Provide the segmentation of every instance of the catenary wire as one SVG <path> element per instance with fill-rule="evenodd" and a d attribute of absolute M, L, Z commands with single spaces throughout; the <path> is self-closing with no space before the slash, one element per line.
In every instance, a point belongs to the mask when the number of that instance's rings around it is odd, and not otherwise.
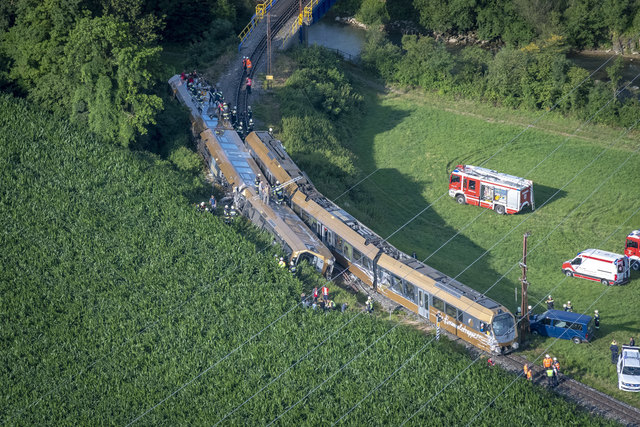
<path fill-rule="evenodd" d="M 348 366 L 355 360 L 371 348 L 379 341 L 399 326 L 400 326 L 400 323 L 396 323 L 393 327 L 388 330 L 382 335 L 358 354 L 352 358 L 346 363 L 340 367 L 337 371 L 334 372 L 321 383 L 312 389 L 304 396 L 299 400 L 281 413 L 274 419 L 265 426 L 268 427 L 273 424 L 279 419 L 303 401 L 326 383 L 332 378 L 336 375 L 342 371 Z"/>
<path fill-rule="evenodd" d="M 464 269 L 457 275 L 453 278 L 454 280 L 462 274 L 467 270 L 502 241 L 516 229 L 531 216 L 527 216 L 527 217 L 517 224 L 497 242 Z M 608 178 L 600 183 L 593 192 L 568 214 L 565 218 L 572 213 L 583 204 L 600 188 L 605 184 L 603 183 L 620 170 L 640 148 L 640 147 L 632 153 L 629 157 L 610 174 Z M 558 190 L 541 205 L 540 208 L 546 204 L 562 190 L 565 187 L 570 183 L 566 183 L 563 187 Z M 572 178 L 571 182 L 589 166 L 595 162 L 596 158 L 590 164 L 586 166 Z M 340 419 L 340 420 L 349 413 L 357 407 L 364 399 L 359 402 L 353 407 L 344 415 Z M 485 291 L 485 293 L 495 286 L 501 279 L 498 279 L 490 288 Z M 631 127 L 626 130 L 625 134 L 634 127 L 639 122 L 635 122 Z M 383 381 L 379 386 L 385 383 L 390 377 Z M 597 111 L 594 115 L 599 113 L 604 107 Z M 605 148 L 601 154 L 602 154 L 609 149 Z M 471 364 L 475 363 L 478 359 L 475 359 Z M 639 73 L 634 79 L 634 80 L 640 76 Z M 427 345 L 434 340 L 433 339 L 426 344 Z M 458 374 L 454 380 L 458 378 L 460 374 Z M 423 351 L 420 348 L 419 352 Z M 589 119 L 590 121 L 593 117 Z M 412 355 L 411 359 L 414 357 Z M 405 365 L 404 363 L 401 367 Z M 394 372 L 392 376 L 396 373 Z"/>
<path fill-rule="evenodd" d="M 327 341 L 358 317 L 365 311 L 359 311 L 357 314 L 352 316 L 348 321 L 343 324 L 313 348 L 282 372 L 276 377 L 247 399 L 242 403 L 229 412 L 223 417 L 214 424 L 214 427 L 218 425 L 242 407 L 260 393 L 292 369 L 299 363 L 303 360 L 307 358 L 310 354 L 320 347 Z"/>
<path fill-rule="evenodd" d="M 44 395 L 35 400 L 24 408 L 10 416 L 5 422 L 24 412 L 24 411 L 37 404 L 53 392 L 57 390 L 63 385 L 78 378 L 85 372 L 110 355 L 118 348 L 127 343 L 142 333 L 159 323 L 161 319 L 169 315 L 178 308 L 190 301 L 194 297 L 209 287 L 205 287 L 201 292 L 197 292 L 174 309 L 171 310 L 167 315 L 163 316 L 151 324 L 148 324 L 135 334 L 127 339 L 121 344 L 86 367 L 70 377 L 71 379 L 65 382 L 60 383 Z M 510 144 L 525 131 L 556 107 L 561 101 L 581 85 L 614 57 L 614 55 L 606 61 L 587 77 L 577 85 L 551 108 L 544 113 L 537 119 L 499 150 L 500 151 Z M 444 193 L 433 202 L 389 236 L 386 240 L 390 238 L 429 208 L 436 202 L 448 193 Z M 378 171 L 376 170 L 360 181 L 350 189 L 346 191 L 349 191 Z M 497 154 L 496 153 L 485 161 L 484 163 Z M 240 266 L 239 264 L 233 271 L 237 270 Z"/>
<path fill-rule="evenodd" d="M 474 416 L 466 425 L 468 426 L 503 394 L 522 376 L 522 372 L 517 374 L 515 379 L 510 383 L 488 404 L 484 407 L 477 413 Z M 635 215 L 640 211 L 640 207 L 639 207 L 612 233 L 603 241 L 603 245 L 607 241 L 616 233 Z M 609 291 L 610 287 L 606 287 L 603 291 L 587 308 L 582 314 L 583 315 L 587 314 L 594 305 Z M 557 336 L 551 343 L 551 344 L 544 349 L 542 353 L 535 358 L 531 363 L 534 364 L 543 354 L 548 353 L 550 348 L 561 338 Z M 575 322 L 571 323 L 572 326 Z"/>
<path fill-rule="evenodd" d="M 572 213 L 576 211 L 580 207 L 589 199 L 616 173 L 636 154 L 640 151 L 640 146 L 637 149 L 633 151 L 631 155 L 622 163 L 605 179 L 594 189 L 592 193 L 588 196 L 565 217 L 565 219 Z M 480 356 L 474 360 L 439 391 L 426 403 L 422 406 L 401 425 L 403 425 L 419 412 L 458 378 L 465 371 L 478 360 L 480 359 Z M 563 223 L 561 222 L 537 244 L 539 245 L 543 241 Z M 556 287 L 551 290 L 550 294 L 568 278 L 564 276 Z M 640 210 L 640 207 L 632 214 L 627 219 L 623 224 L 623 225 Z M 541 304 L 544 298 L 534 305 L 536 307 Z M 610 236 L 602 243 L 606 243 L 611 236 Z M 612 234 L 612 235 L 619 230 L 622 225 Z M 634 126 L 638 123 L 637 121 Z M 518 323 L 523 320 L 521 319 Z M 534 307 L 532 307 L 532 311 Z"/>

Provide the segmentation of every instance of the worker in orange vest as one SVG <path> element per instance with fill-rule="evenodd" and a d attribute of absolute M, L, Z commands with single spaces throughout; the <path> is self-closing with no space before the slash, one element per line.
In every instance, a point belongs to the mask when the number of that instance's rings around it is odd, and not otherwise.
<path fill-rule="evenodd" d="M 323 298 L 325 302 L 325 304 L 328 300 L 329 291 L 327 286 L 326 285 L 321 288 Z"/>
<path fill-rule="evenodd" d="M 549 354 L 546 354 L 545 358 L 543 360 L 543 367 L 546 369 L 548 369 L 552 367 L 553 361 Z"/>
<path fill-rule="evenodd" d="M 529 369 L 528 364 L 525 364 L 523 369 L 527 380 L 530 381 L 532 381 L 532 375 L 533 377 L 532 370 L 533 369 Z"/>
<path fill-rule="evenodd" d="M 246 60 L 246 69 L 249 73 L 251 71 L 252 65 L 250 58 L 247 57 Z"/>

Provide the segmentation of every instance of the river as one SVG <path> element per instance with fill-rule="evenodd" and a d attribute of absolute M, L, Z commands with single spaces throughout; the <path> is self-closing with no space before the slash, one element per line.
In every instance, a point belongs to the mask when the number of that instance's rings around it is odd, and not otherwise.
<path fill-rule="evenodd" d="M 329 16 L 327 16 L 309 28 L 308 33 L 309 44 L 318 44 L 338 51 L 347 59 L 355 59 L 361 51 L 366 38 L 366 30 L 336 21 Z M 591 51 L 567 54 L 567 58 L 575 64 L 592 72 L 602 65 L 613 53 Z M 640 58 L 634 58 L 624 57 L 623 82 L 630 81 L 640 74 Z M 594 79 L 607 80 L 606 66 L 594 74 Z M 632 86 L 640 86 L 640 77 L 638 77 Z M 461 48 L 457 46 L 450 49 L 453 53 Z"/>

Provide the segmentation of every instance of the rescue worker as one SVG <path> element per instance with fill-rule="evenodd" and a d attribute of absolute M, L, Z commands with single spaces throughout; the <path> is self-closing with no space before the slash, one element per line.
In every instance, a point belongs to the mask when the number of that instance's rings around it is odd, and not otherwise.
<path fill-rule="evenodd" d="M 235 204 L 232 204 L 230 210 L 230 220 L 233 221 L 234 221 L 237 214 L 236 208 Z"/>
<path fill-rule="evenodd" d="M 610 347 L 611 355 L 611 362 L 612 364 L 616 364 L 617 363 L 618 355 L 618 346 L 616 340 L 613 340 Z"/>
<path fill-rule="evenodd" d="M 249 133 L 253 131 L 254 126 L 253 119 L 249 117 L 247 127 L 247 132 Z"/>
<path fill-rule="evenodd" d="M 270 193 L 268 185 L 266 182 L 261 182 L 261 189 L 262 201 L 266 204 L 268 205 L 269 203 L 269 193 Z"/>
<path fill-rule="evenodd" d="M 549 354 L 546 354 L 545 358 L 543 360 L 543 366 L 545 369 L 552 368 L 553 361 Z"/>
<path fill-rule="evenodd" d="M 522 318 L 522 311 L 520 306 L 519 305 L 516 309 L 516 322 L 519 323 Z"/>
<path fill-rule="evenodd" d="M 335 302 L 333 300 L 329 300 L 326 306 L 326 309 L 329 310 L 334 310 L 335 308 Z"/>
<path fill-rule="evenodd" d="M 293 260 L 291 260 L 289 264 L 289 271 L 293 274 L 295 274 L 297 270 L 297 268 Z"/>
<path fill-rule="evenodd" d="M 237 114 L 237 108 L 238 107 L 234 106 L 231 112 L 231 122 L 232 126 L 236 127 L 238 117 Z"/>
<path fill-rule="evenodd" d="M 251 106 L 247 106 L 247 119 L 250 120 L 252 119 L 252 108 Z"/>
<path fill-rule="evenodd" d="M 485 323 L 483 322 L 481 322 L 480 325 L 480 331 L 481 333 L 485 333 L 486 329 Z"/>
<path fill-rule="evenodd" d="M 635 341 L 633 337 L 632 338 L 631 336 L 629 345 L 631 346 L 635 346 Z"/>
<path fill-rule="evenodd" d="M 563 304 L 563 309 L 565 312 L 568 311 L 567 304 Z"/>
<path fill-rule="evenodd" d="M 495 366 L 495 363 L 492 358 L 488 358 L 487 362 L 489 367 L 491 367 Z"/>
<path fill-rule="evenodd" d="M 368 296 L 368 298 L 366 302 L 366 309 L 368 313 L 372 313 L 373 311 L 373 301 L 371 296 Z"/>
<path fill-rule="evenodd" d="M 554 371 L 552 367 L 548 367 L 550 368 L 546 368 L 545 371 L 547 378 L 547 383 L 549 387 L 553 387 L 555 385 L 554 382 L 555 377 L 554 376 Z"/>
<path fill-rule="evenodd" d="M 280 182 L 276 181 L 275 185 L 273 188 L 273 193 L 277 204 L 281 204 L 283 199 L 283 191 L 281 187 L 280 186 Z"/>
<path fill-rule="evenodd" d="M 225 205 L 223 213 L 224 222 L 227 224 L 230 224 L 231 220 L 230 208 L 229 205 Z"/>
<path fill-rule="evenodd" d="M 598 330 L 599 330 L 600 324 L 600 318 L 598 310 L 595 310 L 594 315 L 594 321 L 595 329 Z"/>
<path fill-rule="evenodd" d="M 325 304 L 328 300 L 329 294 L 329 290 L 327 286 L 325 285 L 321 288 L 323 299 L 325 302 Z"/>
<path fill-rule="evenodd" d="M 319 288 L 315 287 L 313 289 L 313 295 L 312 293 L 313 298 L 313 302 L 316 303 L 317 303 L 318 297 L 318 289 Z"/>
<path fill-rule="evenodd" d="M 526 364 L 523 366 L 523 370 L 524 376 L 527 380 L 531 380 L 531 371 L 529 368 L 528 364 Z"/>
<path fill-rule="evenodd" d="M 250 77 L 247 77 L 246 82 L 246 91 L 249 96 L 251 94 L 252 80 Z"/>
<path fill-rule="evenodd" d="M 282 256 L 281 258 L 280 256 L 278 264 L 280 268 L 285 268 L 286 266 L 286 264 Z"/>
<path fill-rule="evenodd" d="M 242 60 L 243 72 L 246 72 L 247 66 L 247 57 L 245 56 L 243 56 Z"/>
<path fill-rule="evenodd" d="M 212 212 L 215 212 L 215 210 L 217 207 L 217 202 L 213 194 L 212 194 L 209 200 L 209 201 L 211 208 Z"/>
<path fill-rule="evenodd" d="M 309 308 L 310 306 L 310 304 L 307 298 L 305 293 L 301 293 L 300 300 L 302 301 L 300 301 L 304 309 L 305 308 Z"/>
<path fill-rule="evenodd" d="M 254 187 L 257 195 L 261 194 L 260 193 L 261 183 L 261 179 L 260 181 L 259 175 L 255 177 L 254 183 Z"/>
<path fill-rule="evenodd" d="M 223 103 L 222 111 L 223 113 L 223 119 L 226 121 L 230 120 L 229 119 L 229 108 L 227 103 Z"/>
<path fill-rule="evenodd" d="M 553 357 L 553 362 L 552 366 L 554 371 L 554 384 L 556 387 L 559 383 L 559 379 L 560 365 L 556 357 Z"/>
<path fill-rule="evenodd" d="M 198 212 L 203 212 L 207 209 L 206 208 L 205 202 L 202 202 L 198 205 L 197 210 L 198 208 Z"/>
<path fill-rule="evenodd" d="M 344 302 L 341 307 L 341 312 L 343 313 L 347 310 L 348 306 L 347 302 Z"/>
<path fill-rule="evenodd" d="M 252 67 L 252 63 L 249 57 L 246 57 L 246 68 L 248 72 L 250 72 Z"/>
<path fill-rule="evenodd" d="M 547 307 L 548 310 L 553 309 L 554 309 L 554 301 L 551 295 L 549 295 L 546 301 Z"/>
<path fill-rule="evenodd" d="M 573 312 L 573 309 L 571 301 L 567 301 L 567 304 L 566 311 L 571 312 Z"/>

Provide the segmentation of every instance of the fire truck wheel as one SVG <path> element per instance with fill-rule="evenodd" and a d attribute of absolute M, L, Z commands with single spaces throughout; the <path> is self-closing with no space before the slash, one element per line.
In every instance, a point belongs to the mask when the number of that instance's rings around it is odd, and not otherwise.
<path fill-rule="evenodd" d="M 456 200 L 458 204 L 463 205 L 467 204 L 466 203 L 465 196 L 461 194 L 460 194 L 456 196 Z"/>
<path fill-rule="evenodd" d="M 496 212 L 496 213 L 501 215 L 505 214 L 505 207 L 502 205 L 495 205 L 494 209 Z"/>
<path fill-rule="evenodd" d="M 631 266 L 633 270 L 638 271 L 640 270 L 640 261 L 636 261 L 632 263 Z"/>
<path fill-rule="evenodd" d="M 565 272 L 564 272 L 567 277 L 571 277 L 573 276 L 573 272 L 570 270 L 565 270 Z"/>
<path fill-rule="evenodd" d="M 604 279 L 602 279 L 601 282 L 602 285 L 609 286 L 611 284 L 608 280 Z"/>

